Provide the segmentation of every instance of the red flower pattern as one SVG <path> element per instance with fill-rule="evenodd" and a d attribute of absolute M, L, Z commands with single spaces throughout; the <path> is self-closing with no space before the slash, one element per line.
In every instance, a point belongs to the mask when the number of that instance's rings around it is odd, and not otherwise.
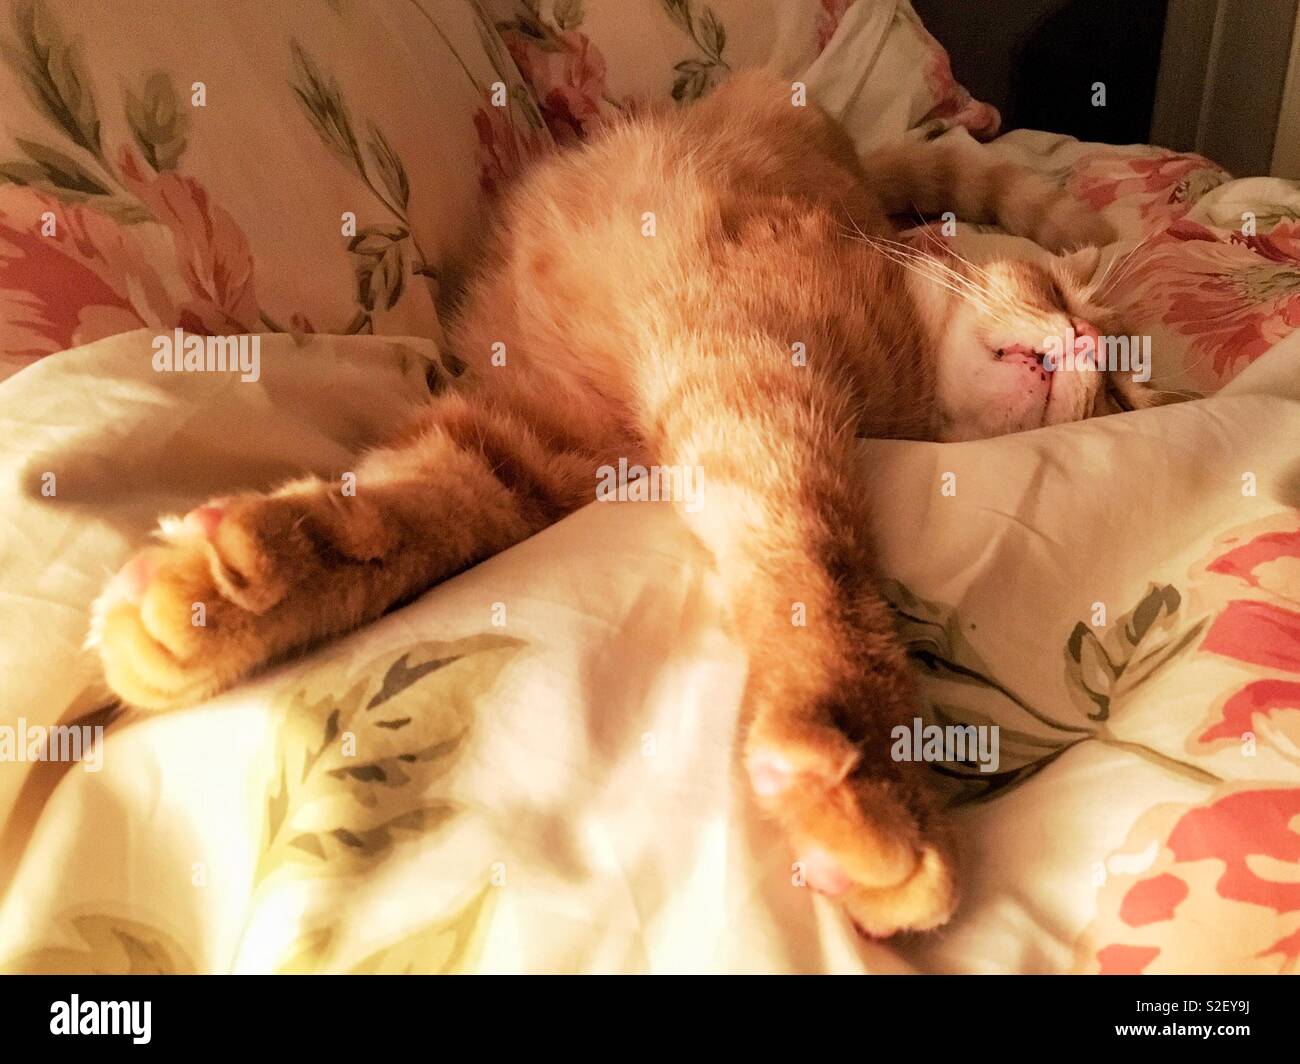
<path fill-rule="evenodd" d="M 548 146 L 542 133 L 537 131 L 521 132 L 506 109 L 489 104 L 475 112 L 473 120 L 480 147 L 480 185 L 487 196 L 494 197 L 533 160 L 546 151 Z"/>
<path fill-rule="evenodd" d="M 128 224 L 89 205 L 67 204 L 30 187 L 0 186 L 0 329 L 6 354 L 35 358 L 140 327 L 170 329 L 179 326 L 196 333 L 215 334 L 255 331 L 260 323 L 254 286 L 253 265 L 246 238 L 231 216 L 213 204 L 200 183 L 171 172 L 156 174 L 144 167 L 130 149 L 123 149 L 119 162 L 124 185 L 151 218 Z"/>
<path fill-rule="evenodd" d="M 584 139 L 611 113 L 617 113 L 617 109 L 605 102 L 606 63 L 602 55 L 585 34 L 574 30 L 552 33 L 544 42 L 513 31 L 505 32 L 505 40 L 512 57 L 537 98 L 545 121 L 557 143 L 564 144 Z"/>
<path fill-rule="evenodd" d="M 1281 223 L 1265 236 L 1246 237 L 1239 233 L 1218 231 L 1185 218 L 1175 221 L 1137 253 L 1131 269 L 1126 270 L 1120 292 L 1109 297 L 1135 327 L 1154 320 L 1188 338 L 1190 353 L 1208 360 L 1215 380 L 1222 384 L 1300 326 L 1300 257 L 1297 253 L 1297 224 Z"/>
<path fill-rule="evenodd" d="M 1159 805 L 1140 818 L 1121 851 L 1133 855 L 1152 848 L 1156 860 L 1142 872 L 1108 879 L 1098 894 L 1098 917 L 1080 940 L 1076 961 L 1078 969 L 1112 975 L 1151 972 L 1293 972 L 1300 969 L 1300 884 L 1288 870 L 1300 865 L 1300 787 L 1238 784 L 1222 785 L 1201 805 Z M 1225 534 L 1192 578 L 1199 596 L 1215 611 L 1197 652 L 1239 664 L 1248 678 L 1215 702 L 1188 740 L 1189 753 L 1203 757 L 1231 747 L 1247 750 L 1248 739 L 1267 745 L 1282 761 L 1263 765 L 1259 775 L 1270 780 L 1278 763 L 1300 762 L 1300 521 L 1300 511 L 1286 511 Z"/>

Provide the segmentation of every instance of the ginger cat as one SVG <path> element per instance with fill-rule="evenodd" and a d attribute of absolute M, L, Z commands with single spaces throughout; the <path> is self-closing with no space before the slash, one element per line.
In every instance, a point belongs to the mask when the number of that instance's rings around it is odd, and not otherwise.
<path fill-rule="evenodd" d="M 591 144 L 537 164 L 502 203 L 488 251 L 449 334 L 449 349 L 469 368 L 388 444 L 359 460 L 355 496 L 316 478 L 214 501 L 161 526 L 160 542 L 132 558 L 97 601 L 92 633 L 110 685 L 128 704 L 159 709 L 197 701 L 303 646 L 357 627 L 451 575 L 530 536 L 595 498 L 599 466 L 628 462 L 704 469 L 708 485 L 703 507 L 681 515 L 713 553 L 730 593 L 737 635 L 749 652 L 744 759 L 756 798 L 785 828 L 812 886 L 838 897 L 859 927 L 874 936 L 942 925 L 957 903 L 952 850 L 921 769 L 890 760 L 890 727 L 916 715 L 914 684 L 888 608 L 876 592 L 854 441 L 860 435 L 948 441 L 1017 432 L 1159 400 L 1115 373 L 1045 373 L 1041 352 L 1045 336 L 1104 332 L 1107 319 L 1078 274 L 1096 265 L 1096 251 L 1042 267 L 1014 259 L 975 266 L 943 251 L 923 254 L 895 241 L 886 211 L 954 209 L 1057 245 L 1109 238 L 1106 225 L 1031 174 L 941 142 L 895 149 L 860 162 L 845 134 L 817 107 L 793 107 L 788 83 L 748 73 L 685 111 L 647 115 L 605 131 Z M 189 623 L 194 602 L 206 603 L 206 627 Z M 791 625 L 793 603 L 805 604 L 806 626 Z M 506 365 L 491 364 L 496 344 L 505 344 Z"/>

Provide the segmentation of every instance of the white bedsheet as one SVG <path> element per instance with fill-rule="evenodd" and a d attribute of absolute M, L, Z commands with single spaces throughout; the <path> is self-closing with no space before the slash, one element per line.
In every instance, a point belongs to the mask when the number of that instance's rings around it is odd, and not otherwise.
<path fill-rule="evenodd" d="M 1300 516 L 1296 511 L 1300 341 L 1283 342 L 1214 398 L 969 445 L 863 443 L 881 555 L 939 712 L 1002 725 L 1000 787 L 992 798 L 958 806 L 966 903 L 946 930 L 883 944 L 861 940 L 833 904 L 793 884 L 789 846 L 753 809 L 737 766 L 738 702 L 746 671 L 714 589 L 710 563 L 667 505 L 598 503 L 369 627 L 205 704 L 162 716 L 113 715 L 82 642 L 90 599 L 162 512 L 183 510 L 219 490 L 264 485 L 301 468 L 332 472 L 422 392 L 427 345 L 417 341 L 264 338 L 259 383 L 151 371 L 148 333 L 133 333 L 45 360 L 1 383 L 0 726 L 109 721 L 100 767 L 1 762 L 0 964 L 5 970 L 74 971 L 1295 971 L 1300 935 L 1294 871 L 1300 861 L 1300 716 L 1284 685 L 1242 717 L 1224 706 L 1253 682 L 1285 685 L 1299 667 Z M 1108 674 L 1093 643 L 1152 670 L 1147 678 Z M 1096 720 L 1085 688 L 1109 698 L 1107 720 Z M 957 473 L 957 496 L 940 495 L 943 472 Z M 57 494 L 41 496 L 41 473 L 55 473 Z M 976 770 L 953 793 L 987 786 Z"/>

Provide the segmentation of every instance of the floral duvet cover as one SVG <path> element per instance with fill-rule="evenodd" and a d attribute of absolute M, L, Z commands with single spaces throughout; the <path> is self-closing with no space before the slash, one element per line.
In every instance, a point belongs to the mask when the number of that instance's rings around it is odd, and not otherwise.
<path fill-rule="evenodd" d="M 423 392 L 437 344 L 402 336 L 265 334 L 259 381 L 151 371 L 151 329 L 110 330 L 0 381 L 0 901 L 0 971 L 146 972 L 752 971 L 757 972 L 1296 972 L 1300 966 L 1300 336 L 1300 189 L 1272 178 L 1234 181 L 1207 160 L 1152 148 L 1087 145 L 1046 133 L 1014 132 L 991 143 L 1104 211 L 1121 233 L 1098 267 L 1133 333 L 1151 337 L 1153 381 L 1205 397 L 1173 406 L 970 444 L 863 443 L 885 583 L 925 687 L 918 728 L 976 726 L 998 744 L 932 767 L 959 828 L 965 902 L 940 933 L 875 944 L 859 938 L 835 907 L 802 886 L 785 840 L 753 811 L 736 756 L 745 661 L 730 636 L 708 560 L 665 505 L 601 502 L 374 624 L 198 707 L 153 717 L 112 705 L 82 644 L 90 601 L 157 519 L 223 491 L 271 483 L 305 469 L 333 474 Z M 865 147 L 881 132 L 837 49 L 836 26 L 887 35 L 869 5 L 827 4 L 808 81 Z M 982 108 L 956 96 L 933 120 L 993 132 Z M 960 225 L 959 247 L 979 256 L 1013 239 Z M 719 71 L 669 66 L 688 88 Z M 357 250 L 341 245 L 347 304 Z M 401 332 L 398 301 L 377 330 Z M 582 99 L 560 91 L 548 120 Z M 689 24 L 725 60 L 725 40 Z M 930 97 L 897 130 L 927 117 Z M 425 292 L 410 322 L 431 315 Z"/>
<path fill-rule="evenodd" d="M 965 904 L 943 932 L 881 944 L 862 941 L 834 906 L 803 887 L 784 839 L 754 813 L 736 757 L 745 661 L 731 638 L 707 560 L 668 506 L 600 502 L 371 626 L 205 704 L 159 717 L 123 713 L 109 705 L 81 643 L 89 601 L 161 511 L 177 511 L 238 484 L 266 483 L 303 466 L 330 473 L 421 390 L 434 344 L 376 337 L 264 338 L 262 379 L 253 386 L 193 375 L 164 380 L 150 370 L 150 332 L 136 331 L 47 359 L 0 383 L 6 521 L 0 624 L 25 636 L 0 646 L 0 799 L 4 800 L 0 966 L 9 971 L 582 971 L 1295 972 L 1300 947 L 1300 532 L 1294 442 L 1300 407 L 1300 338 L 1292 334 L 1254 359 L 1227 359 L 1236 376 L 1204 400 L 964 445 L 864 442 L 882 570 L 927 694 L 919 726 L 997 728 L 996 754 L 933 764 L 960 834 Z M 86 741 L 81 761 L 49 763 L 39 753 L 52 725 L 73 726 Z M 60 483 L 57 506 L 40 493 L 50 470 Z"/>

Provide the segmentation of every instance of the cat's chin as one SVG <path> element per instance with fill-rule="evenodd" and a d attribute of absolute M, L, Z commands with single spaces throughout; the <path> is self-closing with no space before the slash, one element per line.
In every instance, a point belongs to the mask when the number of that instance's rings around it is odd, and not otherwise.
<path fill-rule="evenodd" d="M 1052 405 L 1050 394 L 1030 399 L 1020 395 L 997 404 L 993 403 L 976 418 L 946 420 L 935 437 L 937 441 L 946 443 L 969 442 L 1016 434 L 1040 428 L 1052 423 L 1050 419 Z"/>
<path fill-rule="evenodd" d="M 966 405 L 958 412 L 949 412 L 942 419 L 935 439 L 939 442 L 964 442 L 999 437 L 1082 420 L 1111 411 L 1104 404 L 1104 390 L 1096 374 L 1056 372 L 1007 382 L 1007 389 L 987 390 L 981 393 L 972 388 Z"/>

